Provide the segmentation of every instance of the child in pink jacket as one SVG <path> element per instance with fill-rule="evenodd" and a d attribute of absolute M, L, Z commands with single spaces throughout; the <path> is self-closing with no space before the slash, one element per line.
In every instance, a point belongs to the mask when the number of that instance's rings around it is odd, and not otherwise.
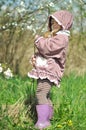
<path fill-rule="evenodd" d="M 64 69 L 65 68 L 66 54 L 69 40 L 70 32 L 71 31 L 69 31 L 72 25 L 73 21 L 73 17 L 71 13 L 65 10 L 60 10 L 62 11 L 58 11 L 53 14 L 49 16 L 48 28 L 51 34 L 48 38 L 44 38 L 46 37 L 36 35 L 35 39 L 35 43 L 34 43 L 38 51 L 32 59 L 32 62 L 34 67 L 31 72 L 27 73 L 29 77 L 37 79 L 37 88 L 36 92 L 37 102 L 36 108 L 38 117 L 37 123 L 36 123 L 35 127 L 41 129 L 50 126 L 50 119 L 52 118 L 53 112 L 53 108 L 52 103 L 49 96 L 51 87 L 54 85 L 55 85 L 58 87 L 60 87 L 60 82 L 63 75 Z M 52 32 L 54 32 L 54 36 L 53 34 Z M 54 31 L 55 29 L 55 33 Z"/>

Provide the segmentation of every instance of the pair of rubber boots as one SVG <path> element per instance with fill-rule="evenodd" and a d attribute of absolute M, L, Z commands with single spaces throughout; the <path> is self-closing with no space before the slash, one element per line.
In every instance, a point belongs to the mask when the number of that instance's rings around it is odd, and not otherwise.
<path fill-rule="evenodd" d="M 35 125 L 36 128 L 41 129 L 45 128 L 51 125 L 50 122 L 51 117 L 52 119 L 53 113 L 53 107 L 49 105 L 45 104 L 46 105 L 37 105 L 36 108 L 38 119 L 37 123 Z"/>

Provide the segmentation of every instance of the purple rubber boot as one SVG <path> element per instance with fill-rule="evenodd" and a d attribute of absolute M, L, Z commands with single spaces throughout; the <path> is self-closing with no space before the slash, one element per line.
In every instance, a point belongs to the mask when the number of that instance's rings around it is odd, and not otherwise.
<path fill-rule="evenodd" d="M 38 120 L 36 124 L 35 123 L 35 127 L 40 129 L 41 128 L 45 128 L 51 125 L 49 119 L 49 105 L 45 104 L 46 105 L 37 105 L 36 107 L 38 118 Z"/>
<path fill-rule="evenodd" d="M 53 106 L 49 106 L 49 119 L 52 119 L 53 115 Z"/>

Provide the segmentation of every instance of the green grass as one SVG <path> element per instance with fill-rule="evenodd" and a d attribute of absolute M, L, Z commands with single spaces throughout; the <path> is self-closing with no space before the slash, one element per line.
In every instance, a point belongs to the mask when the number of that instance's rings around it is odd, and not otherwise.
<path fill-rule="evenodd" d="M 35 103 L 35 98 L 36 80 L 33 85 L 33 80 L 26 77 L 27 78 L 22 78 L 18 76 L 16 76 L 13 78 L 8 80 L 4 78 L 4 77 L 0 75 L 0 130 L 35 130 L 34 125 L 34 124 L 36 120 Z M 54 106 L 54 115 L 51 121 L 51 127 L 46 129 L 47 130 L 86 130 L 86 75 L 82 76 L 76 76 L 75 74 L 71 74 L 68 76 L 64 76 L 61 83 L 61 87 L 59 88 L 53 87 L 51 91 L 51 98 L 53 102 Z M 17 111 L 19 111 L 19 113 L 15 117 Z M 10 106 L 13 105 L 13 106 L 11 109 Z"/>

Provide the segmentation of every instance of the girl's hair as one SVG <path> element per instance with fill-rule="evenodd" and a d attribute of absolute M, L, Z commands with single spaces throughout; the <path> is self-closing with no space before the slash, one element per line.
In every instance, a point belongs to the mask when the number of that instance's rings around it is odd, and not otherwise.
<path fill-rule="evenodd" d="M 49 23 L 49 28 L 50 30 L 48 31 L 52 31 L 52 27 L 50 26 L 52 26 L 52 22 L 51 22 L 53 18 L 50 16 Z"/>
<path fill-rule="evenodd" d="M 52 16 L 50 16 L 49 23 L 49 31 L 52 31 L 52 25 L 54 22 L 55 21 L 53 17 L 52 19 Z M 62 26 L 60 25 L 61 28 L 59 29 L 62 30 Z"/>

